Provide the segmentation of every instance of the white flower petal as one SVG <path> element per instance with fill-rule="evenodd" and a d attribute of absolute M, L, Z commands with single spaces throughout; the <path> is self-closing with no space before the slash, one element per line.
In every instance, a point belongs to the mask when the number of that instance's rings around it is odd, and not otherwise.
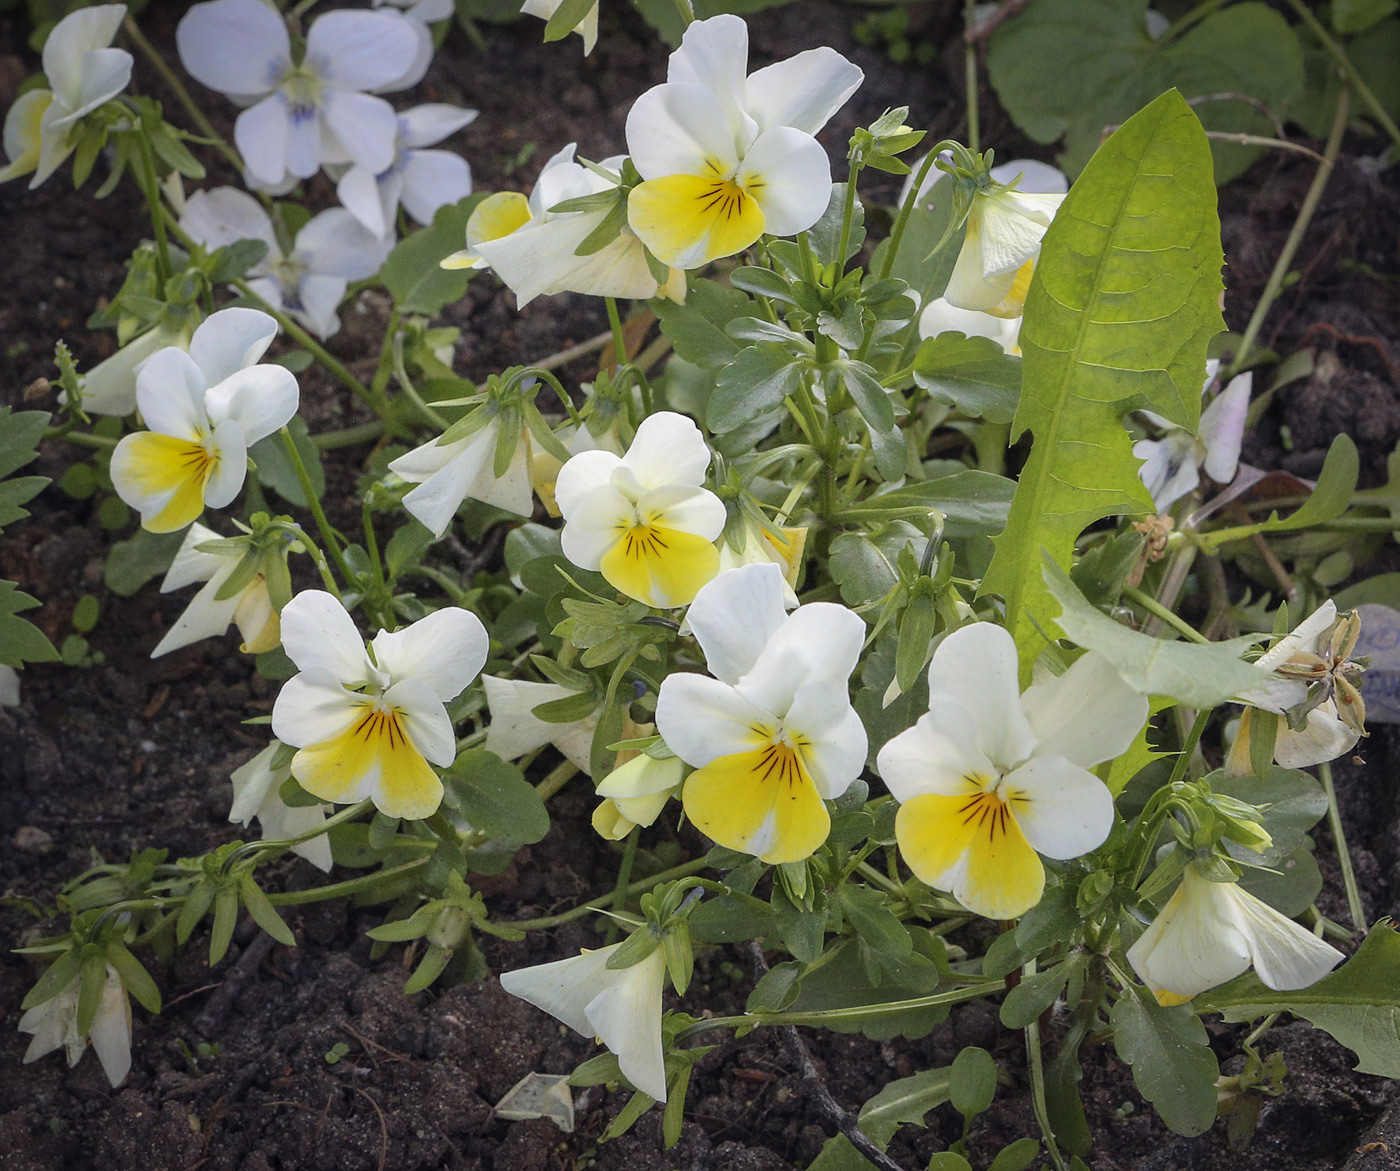
<path fill-rule="evenodd" d="M 822 682 L 846 690 L 867 633 L 864 621 L 847 607 L 835 603 L 817 602 L 800 606 L 790 614 L 758 654 L 754 666 L 737 684 L 738 691 L 757 706 L 778 715 L 787 713 L 797 691 L 808 684 Z"/>
<path fill-rule="evenodd" d="M 634 506 L 619 492 L 608 484 L 595 489 L 581 499 L 575 500 L 571 510 L 565 514 L 566 522 L 561 534 L 561 551 L 569 561 L 583 569 L 598 570 L 604 555 L 618 543 L 619 532 L 633 524 Z M 580 456 L 576 456 L 565 465 L 565 471 Z M 582 454 L 608 454 L 600 452 Z"/>
<path fill-rule="evenodd" d="M 1220 484 L 1228 484 L 1235 478 L 1252 390 L 1252 372 L 1247 372 L 1231 380 L 1226 389 L 1205 408 L 1200 419 L 1199 436 L 1207 449 L 1203 467 L 1210 478 Z"/>
<path fill-rule="evenodd" d="M 656 722 L 658 730 L 669 747 L 686 763 L 699 768 L 720 757 L 753 750 L 761 742 L 754 728 L 776 724 L 773 713 L 762 711 L 726 683 L 695 673 L 672 673 L 662 682 L 657 699 Z"/>
<path fill-rule="evenodd" d="M 802 737 L 807 743 L 802 754 L 809 773 L 821 796 L 828 801 L 837 798 L 848 789 L 864 768 L 868 749 L 868 740 L 862 721 L 851 705 L 845 686 L 820 681 L 807 684 L 798 690 L 784 719 L 784 727 L 789 735 Z"/>
<path fill-rule="evenodd" d="M 284 607 L 281 616 L 283 649 L 301 671 L 323 673 L 347 685 L 358 685 L 376 676 L 368 659 L 363 641 L 352 619 L 341 603 L 328 592 L 317 590 L 302 590 Z"/>
<path fill-rule="evenodd" d="M 129 1000 L 116 969 L 109 965 L 101 999 L 89 1032 L 89 1038 L 110 1084 L 116 1088 L 130 1072 L 132 1026 Z"/>
<path fill-rule="evenodd" d="M 203 374 L 209 387 L 214 387 L 237 372 L 258 362 L 277 335 L 278 327 L 274 318 L 253 308 L 234 307 L 215 312 L 197 328 L 189 344 L 190 355 Z"/>
<path fill-rule="evenodd" d="M 1308 767 L 1333 760 L 1351 750 L 1360 738 L 1359 733 L 1340 718 L 1332 700 L 1309 712 L 1304 729 L 1296 731 L 1287 726 L 1286 721 L 1280 720 L 1273 759 L 1282 767 L 1295 769 Z"/>
<path fill-rule="evenodd" d="M 109 85 L 112 79 L 110 58 L 105 63 L 99 54 L 117 52 L 126 58 L 126 77 L 130 75 L 131 57 L 122 51 L 108 49 L 127 11 L 125 5 L 111 4 L 83 8 L 71 13 L 54 25 L 45 43 L 42 54 L 43 71 L 56 100 L 63 105 L 67 114 L 72 115 L 75 111 L 88 112 L 84 108 L 91 99 L 93 79 L 89 74 L 95 67 Z M 103 99 L 112 96 L 126 85 L 125 80 Z"/>
<path fill-rule="evenodd" d="M 289 107 L 287 123 L 288 129 L 284 158 L 287 173 L 301 179 L 308 179 L 314 176 L 320 168 L 324 155 L 322 147 L 322 129 L 319 118 L 312 114 L 305 114 Z M 279 93 L 276 97 L 286 102 L 285 94 Z"/>
<path fill-rule="evenodd" d="M 472 178 L 470 166 L 462 157 L 448 151 L 430 150 L 415 150 L 410 152 L 402 176 L 403 186 L 400 201 L 410 216 L 419 223 L 431 224 L 435 213 L 442 207 L 458 203 L 472 193 Z"/>
<path fill-rule="evenodd" d="M 708 174 L 711 167 L 726 175 L 737 165 L 739 158 L 733 135 L 727 127 L 727 111 L 716 94 L 698 85 L 669 83 L 654 87 L 641 95 L 628 113 L 626 125 L 628 151 L 644 180 L 678 174 Z"/>
<path fill-rule="evenodd" d="M 382 693 L 382 702 L 397 710 L 409 739 L 425 759 L 441 767 L 448 767 L 456 758 L 456 739 L 452 723 L 436 690 L 422 678 L 401 678 Z"/>
<path fill-rule="evenodd" d="M 136 373 L 151 355 L 168 346 L 180 346 L 180 334 L 162 325 L 146 331 L 89 371 L 82 379 L 82 407 L 87 413 L 122 416 L 128 415 L 136 409 Z"/>
<path fill-rule="evenodd" d="M 368 169 L 377 175 L 388 169 L 394 159 L 397 128 L 397 115 L 387 100 L 367 94 L 345 90 L 329 90 L 323 97 L 320 109 L 321 116 L 350 160 Z M 345 12 L 344 15 L 375 15 L 370 13 Z M 333 12 L 326 16 L 337 16 L 343 13 Z"/>
<path fill-rule="evenodd" d="M 580 451 L 566 462 L 558 473 L 555 490 L 556 501 L 566 519 L 572 514 L 581 500 L 598 488 L 611 485 L 613 476 L 622 463 L 622 459 L 613 453 L 600 450 Z"/>
<path fill-rule="evenodd" d="M 457 606 L 449 606 L 434 612 L 396 632 L 380 631 L 371 643 L 376 663 L 395 680 L 416 679 L 428 685 L 443 703 L 453 699 L 474 680 L 486 661 L 489 639 L 481 620 L 469 611 Z"/>
<path fill-rule="evenodd" d="M 408 109 L 400 114 L 404 146 L 410 150 L 417 150 L 434 145 L 474 121 L 478 115 L 478 110 L 457 107 L 442 103 L 427 103 Z"/>
<path fill-rule="evenodd" d="M 247 466 L 247 439 L 240 424 L 235 420 L 225 420 L 216 425 L 206 447 L 215 455 L 214 467 L 205 483 L 203 492 L 205 505 L 213 509 L 225 508 L 236 498 L 246 478 Z"/>
<path fill-rule="evenodd" d="M 732 685 L 751 670 L 761 651 L 786 619 L 783 574 L 777 565 L 770 563 L 750 565 L 720 573 L 698 591 L 686 614 L 686 621 L 704 653 L 707 667 L 718 679 Z"/>
<path fill-rule="evenodd" d="M 596 1036 L 586 1014 L 587 1006 L 614 975 L 605 966 L 621 944 L 614 945 L 550 963 L 503 973 L 499 977 L 502 988 L 512 995 L 525 1000 L 548 1013 L 585 1037 Z"/>
<path fill-rule="evenodd" d="M 230 776 L 234 794 L 228 820 L 232 823 L 247 826 L 256 815 L 270 793 L 275 791 L 274 784 L 280 784 L 278 773 L 271 769 L 271 763 L 280 748 L 279 742 L 275 740 L 233 772 Z M 284 777 L 290 775 L 289 770 L 279 770 Z"/>
<path fill-rule="evenodd" d="M 811 227 L 821 217 L 830 201 L 831 185 L 830 163 L 824 148 L 812 137 L 798 130 L 780 126 L 765 131 L 749 148 L 739 169 L 738 180 L 742 185 L 759 185 L 753 195 L 765 217 L 764 230 L 773 235 L 794 235 Z"/>
<path fill-rule="evenodd" d="M 246 444 L 250 446 L 286 425 L 297 412 L 299 397 L 297 378 L 287 368 L 276 364 L 250 366 L 237 370 L 206 392 L 205 401 L 211 422 L 233 421 L 239 425 Z"/>
<path fill-rule="evenodd" d="M 364 167 L 352 166 L 340 179 L 337 185 L 337 196 L 344 208 L 351 212 L 373 235 L 382 236 L 389 231 L 389 221 L 386 217 L 379 184 L 374 174 Z"/>
<path fill-rule="evenodd" d="M 1292 631 L 1281 639 L 1254 663 L 1262 671 L 1271 672 L 1301 651 L 1313 651 L 1319 637 L 1336 622 L 1337 610 L 1334 600 L 1328 599 Z"/>
<path fill-rule="evenodd" d="M 147 427 L 154 432 L 178 438 L 199 441 L 208 429 L 208 421 L 204 406 L 204 397 L 207 385 L 202 373 L 187 353 L 176 347 L 169 347 L 150 356 L 137 379 L 137 403 Z"/>
<path fill-rule="evenodd" d="M 337 10 L 323 13 L 313 21 L 307 35 L 306 60 L 319 76 L 344 90 L 371 90 L 393 83 L 405 73 L 413 63 L 418 51 L 418 37 L 411 23 L 398 13 Z"/>
<path fill-rule="evenodd" d="M 1148 698 L 1129 689 L 1108 659 L 1094 652 L 1081 656 L 1062 676 L 1031 686 L 1021 697 L 1022 706 L 1039 743 L 1038 753 L 1057 754 L 1087 769 L 1127 751 L 1149 715 Z"/>
<path fill-rule="evenodd" d="M 666 1101 L 666 1081 L 661 1027 L 663 983 L 666 967 L 663 948 L 658 947 L 639 963 L 608 974 L 612 978 L 586 1007 L 585 1014 L 594 1033 L 618 1058 L 621 1071 L 635 1087 L 659 1102 Z"/>
<path fill-rule="evenodd" d="M 487 675 L 481 678 L 491 716 L 484 747 L 505 760 L 513 760 L 552 742 L 576 765 L 579 745 L 575 732 L 585 731 L 591 746 L 593 718 L 571 723 L 558 723 L 541 720 L 533 714 L 533 709 L 545 703 L 579 694 L 557 684 L 508 679 Z M 588 753 L 585 746 L 581 756 L 586 762 Z M 567 750 L 563 743 L 571 743 Z"/>
<path fill-rule="evenodd" d="M 323 341 L 339 331 L 340 323 L 336 310 L 344 298 L 348 283 L 347 278 L 311 273 L 304 276 L 297 291 L 297 299 L 288 298 L 287 303 L 292 316 L 297 319 Z"/>
<path fill-rule="evenodd" d="M 1040 853 L 1052 858 L 1065 859 L 1078 857 L 1104 844 L 1113 823 L 1113 799 L 1104 783 L 1084 768 L 1057 755 L 1045 754 L 1036 756 L 1004 778 L 1002 792 L 1013 799 L 1013 812 L 1028 842 Z"/>
<path fill-rule="evenodd" d="M 822 47 L 805 51 L 757 71 L 748 77 L 745 86 L 745 107 L 763 131 L 776 126 L 788 126 L 812 136 L 817 134 L 837 110 L 841 108 L 863 81 L 863 71 L 830 47 Z"/>
<path fill-rule="evenodd" d="M 1343 953 L 1240 887 L 1232 884 L 1232 892 L 1239 923 L 1249 943 L 1251 958 L 1260 980 L 1268 987 L 1281 991 L 1305 988 L 1318 981 L 1344 959 Z"/>
<path fill-rule="evenodd" d="M 1147 930 L 1128 951 L 1127 958 L 1142 979 L 1156 993 L 1168 992 L 1176 1003 L 1228 981 L 1246 970 L 1250 962 L 1249 942 L 1238 926 L 1227 888 L 1234 884 L 1217 884 L 1198 876 L 1193 866 L 1187 866 L 1182 883 Z"/>
<path fill-rule="evenodd" d="M 725 14 L 708 19 L 695 21 L 686 28 L 680 45 L 668 58 L 667 82 L 692 84 L 705 87 L 717 95 L 730 96 L 737 101 L 743 99 L 748 55 L 748 31 L 745 22 L 737 16 Z"/>
<path fill-rule="evenodd" d="M 269 245 L 268 260 L 280 256 L 272 223 L 258 201 L 247 193 L 231 187 L 220 187 L 197 192 L 190 196 L 179 222 L 182 229 L 197 241 L 212 250 L 245 239 L 260 240 Z"/>
<path fill-rule="evenodd" d="M 659 411 L 642 421 L 622 463 L 633 472 L 642 489 L 649 490 L 672 484 L 702 485 L 711 459 L 711 453 L 697 425 L 689 418 L 673 411 Z"/>
<path fill-rule="evenodd" d="M 275 92 L 239 114 L 234 127 L 234 141 L 249 173 L 260 183 L 275 186 L 283 184 L 288 176 L 288 154 L 292 131 L 291 116 L 285 97 L 279 92 Z"/>
<path fill-rule="evenodd" d="M 364 712 L 363 701 L 357 696 L 346 691 L 334 676 L 324 670 L 303 671 L 284 683 L 275 701 L 272 716 L 273 733 L 279 740 L 298 748 L 327 742 L 343 734 Z M 284 608 L 284 638 L 286 608 Z"/>
<path fill-rule="evenodd" d="M 997 769 L 977 745 L 975 720 L 971 713 L 957 706 L 944 704 L 935 707 L 908 729 L 889 740 L 877 754 L 876 769 L 895 798 L 902 804 L 922 794 L 957 795 L 969 792 L 969 784 L 979 784 L 995 778 Z"/>
<path fill-rule="evenodd" d="M 290 41 L 284 21 L 276 9 L 258 0 L 214 0 L 193 5 L 177 26 L 176 41 L 182 65 L 201 84 L 225 94 L 252 95 L 270 93 L 290 67 Z"/>
<path fill-rule="evenodd" d="M 1035 746 L 1035 736 L 1021 706 L 1018 676 L 1019 662 L 1014 641 L 1006 629 L 985 621 L 965 626 L 947 636 L 936 649 L 928 671 L 931 707 L 940 702 L 953 702 L 973 715 L 981 751 L 993 762 L 1006 769 L 1028 758 Z"/>
<path fill-rule="evenodd" d="M 153 659 L 207 638 L 222 636 L 226 632 L 242 599 L 241 592 L 225 599 L 218 599 L 217 594 L 238 562 L 233 559 L 220 557 L 221 568 L 196 595 L 151 653 Z"/>
<path fill-rule="evenodd" d="M 298 232 L 294 254 L 316 274 L 356 281 L 375 275 L 393 246 L 393 241 L 377 237 L 345 208 L 332 208 L 317 214 Z"/>

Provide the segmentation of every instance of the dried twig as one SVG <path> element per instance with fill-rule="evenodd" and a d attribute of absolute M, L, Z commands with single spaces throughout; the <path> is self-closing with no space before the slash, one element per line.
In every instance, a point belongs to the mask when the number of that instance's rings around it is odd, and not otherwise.
<path fill-rule="evenodd" d="M 376 1100 L 365 1090 L 351 1086 L 354 1092 L 367 1099 L 371 1104 L 378 1118 L 381 1129 L 381 1147 L 377 1171 L 384 1171 L 387 1160 L 388 1133 L 386 1120 L 383 1112 Z"/>

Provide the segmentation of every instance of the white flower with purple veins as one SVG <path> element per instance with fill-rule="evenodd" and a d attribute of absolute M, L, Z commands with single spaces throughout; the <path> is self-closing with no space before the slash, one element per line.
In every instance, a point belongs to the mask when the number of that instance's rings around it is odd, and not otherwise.
<path fill-rule="evenodd" d="M 200 83 L 248 107 L 237 119 L 233 136 L 250 174 L 262 185 L 281 186 L 289 176 L 308 179 L 324 164 L 356 164 L 378 175 L 393 163 L 397 117 L 391 104 L 368 91 L 400 87 L 420 52 L 420 39 L 411 22 L 397 13 L 342 10 L 325 13 L 312 22 L 301 59 L 295 62 L 286 23 L 274 7 L 259 0 L 210 0 L 193 6 L 177 27 L 177 45 L 184 68 Z"/>
<path fill-rule="evenodd" d="M 340 176 L 336 192 L 342 204 L 369 230 L 380 237 L 393 232 L 396 210 L 400 206 L 419 223 L 430 224 L 437 209 L 464 199 L 472 191 L 472 174 L 467 161 L 451 151 L 422 149 L 436 144 L 475 120 L 478 111 L 441 104 L 424 104 L 401 113 L 398 118 L 394 157 L 389 167 L 378 173 L 354 164 Z"/>
<path fill-rule="evenodd" d="M 196 193 L 189 199 L 179 225 L 190 237 L 211 250 L 244 239 L 262 240 L 269 247 L 265 257 L 248 273 L 251 290 L 276 308 L 283 310 L 323 340 L 341 328 L 336 311 L 351 280 L 361 280 L 378 272 L 394 242 L 374 235 L 343 207 L 320 212 L 301 228 L 289 253 L 283 253 L 271 221 L 256 199 L 234 188 L 224 187 Z"/>
<path fill-rule="evenodd" d="M 1236 474 L 1252 388 L 1252 372 L 1237 376 L 1202 412 L 1196 435 L 1151 412 L 1140 412 L 1149 422 L 1165 431 L 1160 439 L 1139 441 L 1133 445 L 1133 454 L 1143 461 L 1139 474 L 1159 513 L 1164 513 L 1178 500 L 1190 493 L 1199 485 L 1201 468 L 1217 484 L 1228 485 Z M 1203 391 L 1208 390 L 1216 378 L 1220 362 L 1214 359 L 1207 361 L 1207 374 Z"/>

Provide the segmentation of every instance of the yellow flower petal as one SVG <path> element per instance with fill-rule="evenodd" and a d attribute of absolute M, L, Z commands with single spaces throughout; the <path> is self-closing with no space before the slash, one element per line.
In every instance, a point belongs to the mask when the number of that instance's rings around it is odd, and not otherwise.
<path fill-rule="evenodd" d="M 326 801 L 345 803 L 366 795 L 372 798 L 377 809 L 388 816 L 415 819 L 427 818 L 440 806 L 443 790 L 440 780 L 406 734 L 399 713 L 367 702 L 361 715 L 343 734 L 329 741 L 303 748 L 292 758 L 292 773 L 307 792 Z"/>
<path fill-rule="evenodd" d="M 604 839 L 616 841 L 626 838 L 636 824 L 623 815 L 616 804 L 612 799 L 606 799 L 594 810 L 591 821 L 593 828 Z"/>
<path fill-rule="evenodd" d="M 526 197 L 518 192 L 498 192 L 486 198 L 472 212 L 466 226 L 467 249 L 450 255 L 440 262 L 440 268 L 451 269 L 484 267 L 484 262 L 474 250 L 478 244 L 502 238 L 511 234 L 530 221 L 532 217 Z"/>
<path fill-rule="evenodd" d="M 1033 259 L 1025 262 L 1016 273 L 1011 288 L 1004 299 L 996 306 L 986 311 L 991 316 L 1006 319 L 1022 317 L 1024 310 L 1024 305 L 1033 274 L 1035 262 Z"/>
<path fill-rule="evenodd" d="M 957 795 L 921 794 L 900 806 L 896 819 L 896 836 L 902 857 L 918 877 L 928 885 L 953 890 L 968 909 L 987 918 L 1006 919 L 1018 917 L 1039 901 L 1044 889 L 1044 866 L 1028 843 L 1014 815 L 1014 799 L 1009 804 L 979 790 Z"/>
<path fill-rule="evenodd" d="M 770 864 L 803 860 L 819 849 L 831 829 L 828 812 L 798 752 L 789 746 L 767 743 L 751 751 L 721 757 L 693 773 L 684 786 L 683 803 L 687 816 L 703 832 L 720 845 L 753 854 Z"/>
<path fill-rule="evenodd" d="M 143 511 L 142 524 L 147 530 L 158 533 L 178 531 L 197 519 L 204 509 L 204 491 L 206 483 L 217 468 L 218 455 L 201 444 L 153 432 L 139 432 L 126 437 L 113 461 L 112 474 L 123 498 Z M 153 515 L 145 515 L 147 502 L 154 503 L 168 497 Z"/>
<path fill-rule="evenodd" d="M 719 570 L 719 552 L 714 543 L 692 533 L 653 525 L 635 525 L 625 530 L 617 543 L 601 559 L 600 570 L 606 580 L 622 593 L 653 606 L 668 608 L 689 604 L 701 588 L 716 576 Z"/>
<path fill-rule="evenodd" d="M 731 180 L 684 174 L 649 180 L 638 185 L 629 195 L 629 223 L 635 233 L 661 262 L 677 268 L 694 269 L 716 259 L 736 254 L 755 242 L 764 232 L 765 217 L 752 191 Z"/>

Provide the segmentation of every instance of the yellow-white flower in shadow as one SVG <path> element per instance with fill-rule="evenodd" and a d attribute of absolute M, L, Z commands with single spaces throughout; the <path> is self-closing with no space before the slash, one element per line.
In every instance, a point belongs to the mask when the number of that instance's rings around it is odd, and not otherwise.
<path fill-rule="evenodd" d="M 542 1009 L 585 1037 L 595 1037 L 617 1056 L 620 1070 L 634 1087 L 661 1103 L 666 1100 L 666 1080 L 661 1026 L 663 981 L 666 973 L 664 949 L 658 947 L 637 964 L 616 970 L 607 968 L 608 960 L 624 945 L 620 943 L 554 962 L 500 974 L 500 983 L 507 992 Z"/>
<path fill-rule="evenodd" d="M 851 610 L 834 603 L 810 603 L 786 614 L 782 573 L 774 564 L 758 564 L 727 571 L 700 591 L 686 616 L 713 678 L 694 673 L 674 673 L 662 681 L 655 722 L 668 747 L 697 770 L 686 780 L 682 799 L 688 818 L 717 843 L 773 863 L 797 861 L 810 856 L 826 839 L 831 823 L 824 801 L 838 798 L 862 772 L 867 750 L 866 732 L 849 701 L 848 684 L 866 634 L 865 623 Z"/>
<path fill-rule="evenodd" d="M 622 840 L 637 826 L 646 827 L 652 825 L 667 803 L 681 787 L 685 766 L 680 757 L 657 759 L 639 752 L 613 770 L 597 787 L 596 793 L 605 800 L 593 811 L 592 823 L 594 830 L 607 840 Z"/>
<path fill-rule="evenodd" d="M 763 234 L 792 235 L 810 228 L 826 210 L 832 186 L 828 156 L 814 137 L 864 80 L 862 70 L 828 47 L 809 50 L 747 76 L 748 28 L 738 16 L 721 15 L 690 24 L 668 64 L 667 81 L 641 95 L 628 115 L 626 131 L 630 155 L 643 181 L 629 196 L 629 221 L 634 231 L 661 262 L 689 270 L 748 248 Z"/>
<path fill-rule="evenodd" d="M 967 218 L 965 237 L 943 297 L 951 306 L 1008 318 L 1020 317 L 1044 235 L 1064 199 L 1065 195 L 1028 193 L 1015 188 L 975 192 Z"/>
<path fill-rule="evenodd" d="M 161 586 L 162 594 L 202 581 L 206 583 L 153 651 L 151 657 L 155 658 L 207 638 L 222 636 L 230 624 L 237 624 L 243 641 L 240 650 L 250 654 L 259 654 L 280 645 L 279 617 L 270 597 L 265 574 L 258 572 L 244 585 L 223 598 L 219 596 L 231 576 L 244 560 L 245 551 L 211 552 L 199 550 L 200 545 L 221 540 L 219 534 L 196 522 L 190 527 Z"/>
<path fill-rule="evenodd" d="M 88 1033 L 81 1033 L 78 1028 L 80 983 L 78 974 L 59 994 L 23 1012 L 18 1027 L 20 1032 L 33 1035 L 22 1062 L 28 1064 L 61 1047 L 65 1049 L 69 1068 L 77 1064 L 90 1042 L 111 1085 L 117 1087 L 130 1072 L 132 1026 L 129 1000 L 117 970 L 108 964 L 99 1004 Z"/>
<path fill-rule="evenodd" d="M 808 529 L 804 526 L 766 527 L 745 514 L 737 538 L 729 534 L 719 543 L 721 572 L 751 564 L 776 564 L 783 573 L 785 602 L 791 608 L 798 604 L 796 589 L 802 568 Z"/>
<path fill-rule="evenodd" d="M 575 697 L 580 693 L 557 684 L 508 679 L 489 675 L 482 678 L 491 719 L 483 747 L 510 762 L 551 743 L 583 773 L 591 775 L 590 757 L 593 739 L 597 724 L 597 713 L 591 713 L 578 720 L 563 722 L 545 721 L 534 714 L 534 709 L 545 704 Z"/>
<path fill-rule="evenodd" d="M 246 476 L 248 447 L 287 424 L 298 408 L 297 378 L 282 365 L 256 364 L 278 332 L 274 319 L 256 310 L 232 307 L 213 314 L 194 332 L 188 352 L 171 346 L 148 358 L 137 379 L 137 404 L 149 430 L 124 436 L 113 453 L 110 474 L 118 495 L 141 514 L 143 527 L 154 532 L 176 532 L 197 519 L 205 508 L 224 508 L 237 497 Z"/>
<path fill-rule="evenodd" d="M 367 647 L 341 602 L 323 591 L 303 591 L 282 612 L 282 646 L 301 672 L 284 685 L 273 708 L 273 734 L 301 750 L 292 758 L 291 772 L 309 794 L 342 805 L 369 797 L 386 816 L 419 819 L 430 816 L 441 804 L 443 785 L 429 763 L 446 768 L 456 757 L 456 738 L 445 705 L 474 679 L 486 660 L 489 639 L 479 618 L 462 608 L 446 607 L 397 632 L 381 631 Z"/>
<path fill-rule="evenodd" d="M 1184 870 L 1181 884 L 1127 955 L 1137 973 L 1163 1006 L 1184 1003 L 1200 993 L 1235 978 L 1253 965 L 1262 983 L 1275 990 L 1298 990 L 1316 982 L 1344 958 L 1342 953 L 1233 882 L 1215 882 L 1202 875 L 1194 862 Z"/>
<path fill-rule="evenodd" d="M 41 158 L 42 146 L 42 131 L 44 115 L 54 98 L 50 90 L 40 88 L 28 91 L 15 100 L 6 115 L 3 127 L 3 145 L 7 161 L 6 166 L 0 168 L 0 183 L 35 172 Z M 64 156 L 60 154 L 53 166 L 58 166 Z M 36 186 L 43 180 L 35 180 L 30 187 Z"/>
<path fill-rule="evenodd" d="M 290 765 L 274 767 L 279 756 L 287 753 L 280 741 L 275 741 L 232 773 L 233 799 L 229 815 L 230 823 L 248 826 L 255 817 L 261 825 L 264 840 L 284 840 L 297 837 L 322 825 L 330 809 L 330 805 L 287 806 L 281 795 L 281 787 L 291 775 Z M 323 834 L 293 846 L 292 851 L 323 871 L 330 872 L 333 862 L 329 839 Z"/>
<path fill-rule="evenodd" d="M 681 414 L 662 411 L 644 419 L 624 457 L 599 449 L 572 456 L 559 472 L 555 487 L 557 504 L 566 522 L 561 538 L 564 555 L 583 569 L 599 571 L 621 593 L 660 608 L 685 606 L 719 570 L 719 553 L 714 543 L 725 525 L 725 509 L 719 498 L 702 486 L 712 456 L 696 424 Z"/>
<path fill-rule="evenodd" d="M 975 623 L 948 634 L 936 650 L 929 668 L 930 711 L 888 743 L 878 753 L 877 770 L 900 803 L 895 832 L 903 859 L 925 884 L 952 892 L 970 911 L 989 918 L 1012 919 L 1038 903 L 1044 888 L 1044 869 L 1037 852 L 1056 859 L 1075 858 L 1103 844 L 1113 823 L 1113 800 L 1106 786 L 1088 769 L 1127 750 L 1148 717 L 1148 700 L 1128 689 L 1109 662 L 1095 653 L 1082 656 L 1062 675 L 1019 692 L 1017 652 L 1011 634 L 992 623 Z"/>

